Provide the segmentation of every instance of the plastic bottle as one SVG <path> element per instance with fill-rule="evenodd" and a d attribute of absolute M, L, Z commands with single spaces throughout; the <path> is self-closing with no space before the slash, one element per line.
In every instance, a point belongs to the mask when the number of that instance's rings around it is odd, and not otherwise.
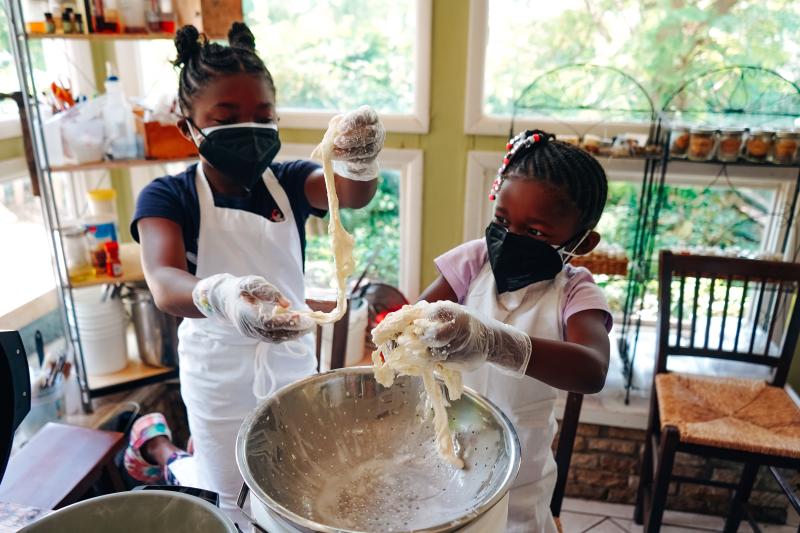
<path fill-rule="evenodd" d="M 145 10 L 145 0 L 119 0 L 120 6 L 120 11 L 121 23 L 126 33 L 142 33 L 146 32 Z"/>
<path fill-rule="evenodd" d="M 122 267 L 119 255 L 119 246 L 117 241 L 110 241 L 103 244 L 104 246 L 106 257 L 106 274 L 111 277 L 120 277 L 122 274 Z"/>
<path fill-rule="evenodd" d="M 120 82 L 117 76 L 112 73 L 110 65 L 107 65 L 108 77 L 105 83 L 106 92 L 103 113 L 105 136 L 105 152 L 107 157 L 114 160 L 125 159 L 134 159 L 137 154 L 137 146 L 133 111 L 125 96 Z"/>
<path fill-rule="evenodd" d="M 117 0 L 103 0 L 104 27 L 106 31 L 119 34 L 120 30 L 119 9 Z"/>

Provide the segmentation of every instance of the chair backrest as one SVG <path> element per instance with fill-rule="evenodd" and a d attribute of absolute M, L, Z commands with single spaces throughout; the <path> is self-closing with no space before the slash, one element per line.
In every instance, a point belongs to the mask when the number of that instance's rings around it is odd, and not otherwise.
<path fill-rule="evenodd" d="M 574 442 L 577 430 L 583 398 L 582 394 L 570 392 L 567 396 L 563 419 L 561 423 L 555 458 L 557 466 L 557 478 L 550 504 L 551 512 L 554 517 L 559 517 L 565 490 Z"/>
<path fill-rule="evenodd" d="M 784 386 L 800 330 L 800 306 L 797 301 L 800 288 L 800 264 L 726 257 L 673 254 L 667 250 L 660 253 L 658 335 L 656 373 L 666 372 L 667 358 L 672 355 L 693 356 L 736 361 L 775 368 L 772 385 Z"/>
<path fill-rule="evenodd" d="M 348 299 L 348 304 L 347 309 L 342 318 L 333 324 L 333 332 L 332 339 L 330 369 L 344 368 L 345 363 L 349 322 L 349 316 L 352 300 Z M 307 299 L 306 303 L 313 311 L 330 312 L 336 307 L 336 302 L 331 300 L 325 300 Z M 316 330 L 316 344 L 315 351 L 317 362 L 317 369 L 321 370 L 322 346 L 322 339 L 323 335 L 322 326 L 317 325 Z"/>

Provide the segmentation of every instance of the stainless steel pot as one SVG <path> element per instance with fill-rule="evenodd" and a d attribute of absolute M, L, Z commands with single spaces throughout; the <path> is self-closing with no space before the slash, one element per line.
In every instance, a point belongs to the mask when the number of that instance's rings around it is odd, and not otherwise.
<path fill-rule="evenodd" d="M 129 293 L 126 299 L 130 306 L 132 320 L 134 327 L 140 357 L 145 364 L 152 366 L 164 368 L 176 367 L 178 363 L 177 348 L 178 341 L 177 334 L 177 319 L 161 311 L 156 307 L 151 292 L 145 287 L 135 286 Z"/>
<path fill-rule="evenodd" d="M 109 532 L 122 533 L 236 533 L 241 531 L 219 508 L 200 498 L 181 493 L 161 490 L 117 493 L 94 498 L 77 503 L 56 511 L 22 529 L 20 533 L 105 533 Z"/>
<path fill-rule="evenodd" d="M 427 419 L 421 379 L 401 376 L 391 388 L 383 388 L 374 379 L 371 367 L 360 367 L 335 370 L 309 377 L 281 389 L 251 413 L 239 430 L 236 447 L 237 465 L 251 494 L 254 513 L 259 504 L 266 506 L 268 514 L 286 530 L 327 532 L 406 531 L 444 532 L 457 530 L 477 521 L 505 496 L 520 467 L 520 447 L 513 426 L 497 407 L 470 390 L 447 409 L 467 467 L 459 471 L 442 460 L 435 447 L 432 421 Z"/>

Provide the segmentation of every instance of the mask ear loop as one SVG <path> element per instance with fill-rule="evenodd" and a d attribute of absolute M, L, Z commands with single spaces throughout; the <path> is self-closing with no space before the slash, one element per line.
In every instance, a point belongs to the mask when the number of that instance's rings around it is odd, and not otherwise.
<path fill-rule="evenodd" d="M 572 258 L 577 257 L 584 254 L 579 254 L 575 253 L 575 252 L 588 236 L 592 230 L 588 229 L 577 243 L 570 252 L 563 250 L 558 250 L 558 251 L 562 258 L 562 265 L 567 264 Z"/>

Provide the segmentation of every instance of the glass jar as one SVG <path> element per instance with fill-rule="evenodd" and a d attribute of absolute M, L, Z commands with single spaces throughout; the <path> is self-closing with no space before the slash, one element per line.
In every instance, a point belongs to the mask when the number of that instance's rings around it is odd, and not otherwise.
<path fill-rule="evenodd" d="M 687 154 L 689 160 L 696 161 L 707 161 L 713 158 L 716 146 L 716 133 L 714 129 L 700 128 L 692 128 L 690 131 L 689 145 Z"/>
<path fill-rule="evenodd" d="M 737 161 L 741 152 L 742 144 L 745 130 L 736 128 L 724 128 L 720 130 L 718 145 L 717 160 L 725 162 L 732 162 Z"/>
<path fill-rule="evenodd" d="M 798 147 L 800 147 L 800 132 L 793 130 L 783 130 L 777 132 L 775 136 L 773 155 L 774 162 L 780 164 L 792 164 L 797 161 Z"/>
<path fill-rule="evenodd" d="M 61 235 L 68 272 L 70 279 L 74 282 L 78 282 L 83 281 L 93 276 L 94 272 L 91 261 L 89 241 L 87 237 L 85 228 L 81 226 L 69 226 L 61 229 Z"/>
<path fill-rule="evenodd" d="M 676 126 L 672 128 L 671 135 L 671 139 L 670 154 L 675 157 L 686 157 L 686 153 L 689 146 L 690 137 L 690 133 L 688 128 L 684 126 Z"/>
<path fill-rule="evenodd" d="M 772 152 L 774 132 L 767 130 L 751 130 L 745 144 L 745 157 L 749 160 L 755 162 L 766 162 Z"/>

